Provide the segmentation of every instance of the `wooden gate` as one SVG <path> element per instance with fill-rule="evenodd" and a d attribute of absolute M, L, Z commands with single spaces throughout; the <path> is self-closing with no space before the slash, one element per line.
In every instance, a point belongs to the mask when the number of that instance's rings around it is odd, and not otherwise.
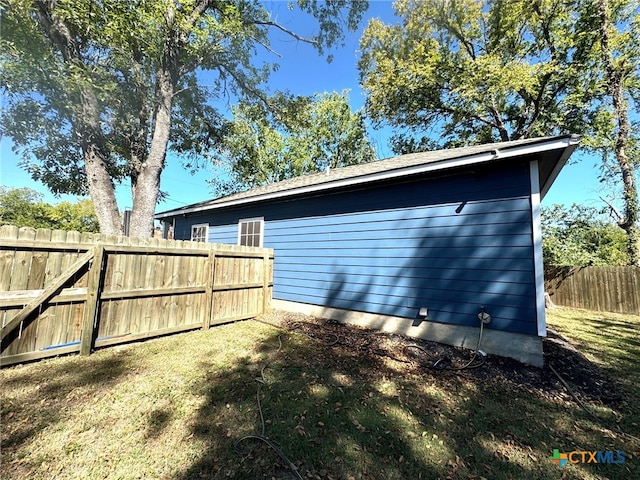
<path fill-rule="evenodd" d="M 266 310 L 271 297 L 273 268 L 273 250 L 201 243 L 110 236 L 3 226 L 0 230 L 0 305 L 1 345 L 0 364 L 5 365 L 73 352 L 88 354 L 95 348 L 213 325 L 257 316 Z"/>

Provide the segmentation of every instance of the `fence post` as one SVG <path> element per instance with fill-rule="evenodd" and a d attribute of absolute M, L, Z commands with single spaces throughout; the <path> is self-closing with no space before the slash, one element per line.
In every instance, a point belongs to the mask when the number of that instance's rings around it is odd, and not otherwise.
<path fill-rule="evenodd" d="M 262 314 L 266 313 L 268 308 L 268 301 L 269 273 L 270 269 L 269 262 L 270 258 L 269 251 L 265 249 L 263 256 L 263 295 Z"/>
<path fill-rule="evenodd" d="M 203 330 L 208 330 L 211 323 L 211 317 L 213 313 L 213 307 L 214 291 L 213 291 L 215 279 L 215 274 L 216 254 L 215 250 L 211 250 L 208 257 L 208 261 L 210 266 L 210 270 L 206 286 L 205 297 L 205 312 L 203 322 Z"/>
<path fill-rule="evenodd" d="M 80 355 L 89 355 L 93 347 L 94 339 L 96 335 L 97 320 L 97 316 L 100 299 L 101 285 L 102 279 L 101 275 L 104 258 L 104 245 L 98 244 L 94 249 L 94 255 L 88 276 L 87 295 L 83 315 L 81 336 L 80 351 Z"/>

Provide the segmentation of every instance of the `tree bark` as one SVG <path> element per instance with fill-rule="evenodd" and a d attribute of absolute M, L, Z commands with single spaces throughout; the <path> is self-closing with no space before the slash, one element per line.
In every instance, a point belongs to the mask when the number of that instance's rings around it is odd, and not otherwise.
<path fill-rule="evenodd" d="M 616 66 L 611 50 L 609 39 L 609 33 L 610 25 L 608 0 L 599 0 L 598 4 L 600 19 L 600 30 L 602 50 L 602 57 L 606 70 L 607 93 L 611 96 L 617 125 L 615 148 L 615 156 L 622 176 L 624 208 L 624 219 L 618 224 L 627 232 L 628 242 L 629 265 L 637 266 L 640 262 L 640 231 L 638 227 L 639 208 L 638 203 L 638 194 L 633 167 L 627 156 L 626 149 L 629 141 L 630 127 L 628 112 L 628 105 L 624 95 L 625 71 L 624 62 Z"/>
<path fill-rule="evenodd" d="M 556 308 L 556 306 L 552 300 L 548 292 L 546 292 L 544 293 L 545 303 L 545 308 L 548 309 L 552 309 Z"/>
<path fill-rule="evenodd" d="M 104 152 L 93 143 L 89 141 L 85 142 L 82 145 L 85 169 L 90 194 L 93 204 L 95 213 L 100 226 L 100 233 L 108 235 L 120 235 L 123 231 L 116 199 L 115 194 L 115 190 L 112 179 L 105 167 Z"/>
<path fill-rule="evenodd" d="M 177 27 L 175 31 L 171 30 L 164 42 L 164 51 L 156 77 L 155 98 L 153 121 L 150 146 L 148 155 L 136 168 L 131 178 L 132 184 L 133 207 L 129 231 L 130 236 L 145 237 L 152 237 L 154 226 L 154 215 L 160 188 L 161 174 L 165 166 L 166 152 L 171 132 L 173 97 L 179 74 L 178 70 L 179 58 L 182 44 Z M 174 12 L 168 10 L 166 20 L 169 25 L 173 24 Z"/>
<path fill-rule="evenodd" d="M 164 68 L 158 73 L 157 88 L 157 103 L 155 109 L 154 124 L 152 130 L 152 137 L 149 153 L 132 177 L 132 185 L 133 207 L 129 232 L 130 236 L 147 237 L 152 235 L 154 224 L 154 215 L 159 193 L 161 174 L 165 164 L 167 146 L 169 139 L 171 127 L 171 118 L 172 100 L 174 88 L 174 82 L 168 68 Z"/>

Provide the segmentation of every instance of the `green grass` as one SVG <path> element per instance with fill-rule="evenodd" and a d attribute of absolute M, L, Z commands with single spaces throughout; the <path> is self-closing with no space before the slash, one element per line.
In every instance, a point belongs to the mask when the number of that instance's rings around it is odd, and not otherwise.
<path fill-rule="evenodd" d="M 627 479 L 639 470 L 640 443 L 621 432 L 638 436 L 640 420 L 640 317 L 559 309 L 550 312 L 549 325 L 572 340 L 590 374 L 610 375 L 620 386 L 624 399 L 609 403 L 583 392 L 580 382 L 574 384 L 577 394 L 598 419 L 581 409 L 548 369 L 536 369 L 490 357 L 485 367 L 457 373 L 428 370 L 373 353 L 351 341 L 331 346 L 301 334 L 250 321 L 99 351 L 89 357 L 69 356 L 1 370 L 2 456 L 0 478 L 87 479 L 293 478 L 272 450 L 247 440 L 241 447 L 252 449 L 246 456 L 235 453 L 234 443 L 245 435 L 261 433 L 256 399 L 257 379 L 264 375 L 261 399 L 267 436 L 276 442 L 306 478 L 333 479 L 536 479 Z M 566 453 L 575 450 L 623 450 L 627 456 L 624 464 L 574 464 L 561 469 L 549 460 L 554 448 Z"/>

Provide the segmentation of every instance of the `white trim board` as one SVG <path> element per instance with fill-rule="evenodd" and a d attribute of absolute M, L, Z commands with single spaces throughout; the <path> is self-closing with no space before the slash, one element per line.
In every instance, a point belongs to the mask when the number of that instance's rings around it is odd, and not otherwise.
<path fill-rule="evenodd" d="M 539 336 L 546 337 L 546 319 L 544 289 L 544 272 L 542 240 L 540 204 L 541 198 L 539 180 L 539 175 L 538 160 L 530 161 L 531 205 L 532 230 L 533 252 L 535 283 L 536 315 L 537 331 Z"/>

